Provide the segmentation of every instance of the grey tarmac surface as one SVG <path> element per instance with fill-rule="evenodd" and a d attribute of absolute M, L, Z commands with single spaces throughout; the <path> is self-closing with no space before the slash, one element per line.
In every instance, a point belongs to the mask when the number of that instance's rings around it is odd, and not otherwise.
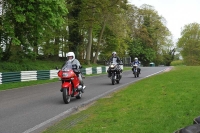
<path fill-rule="evenodd" d="M 123 76 L 119 84 L 112 85 L 110 80 L 106 74 L 90 77 L 86 77 L 84 80 L 85 85 L 87 86 L 83 95 L 81 99 L 71 98 L 71 102 L 68 104 L 64 104 L 62 97 L 62 93 L 60 92 L 61 82 L 59 81 L 57 82 L 20 88 L 4 91 L 0 91 L 0 133 L 39 133 L 47 127 L 52 125 L 57 121 L 62 119 L 78 109 L 79 107 L 83 107 L 95 100 L 104 96 L 110 93 L 126 86 L 137 81 L 162 72 L 170 69 L 167 67 L 141 67 L 142 71 L 140 72 L 142 73 L 139 78 L 135 78 L 131 71 L 124 71 Z"/>

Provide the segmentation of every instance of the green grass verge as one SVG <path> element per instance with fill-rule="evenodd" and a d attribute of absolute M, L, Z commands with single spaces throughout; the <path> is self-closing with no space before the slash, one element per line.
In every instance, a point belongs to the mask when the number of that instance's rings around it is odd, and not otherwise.
<path fill-rule="evenodd" d="M 85 110 L 79 111 L 79 112 L 68 117 L 57 124 L 47 129 L 44 133 L 102 133 L 129 133 L 127 132 L 136 133 L 171 133 L 181 128 L 192 124 L 194 118 L 200 115 L 199 97 L 200 93 L 199 89 L 200 85 L 200 77 L 199 70 L 200 72 L 200 67 L 190 67 L 174 67 L 174 69 L 170 71 L 141 80 L 117 92 L 115 92 L 111 95 L 100 99 L 92 105 Z"/>
<path fill-rule="evenodd" d="M 10 83 L 0 84 L 0 91 L 5 90 L 17 88 L 28 86 L 40 84 L 43 84 L 53 82 L 57 82 L 58 80 L 58 78 L 54 78 L 56 79 L 43 80 L 29 81 L 24 82 L 20 82 Z M 105 74 L 107 73 L 100 73 L 102 74 L 97 74 L 85 75 L 86 77 L 100 75 Z M 124 71 L 128 70 L 132 70 L 131 69 L 130 67 L 124 67 Z"/>
<path fill-rule="evenodd" d="M 0 91 L 5 90 L 18 88 L 23 87 L 35 85 L 49 83 L 58 81 L 58 78 L 54 78 L 56 79 L 43 80 L 31 81 L 20 82 L 10 83 L 0 84 Z"/>

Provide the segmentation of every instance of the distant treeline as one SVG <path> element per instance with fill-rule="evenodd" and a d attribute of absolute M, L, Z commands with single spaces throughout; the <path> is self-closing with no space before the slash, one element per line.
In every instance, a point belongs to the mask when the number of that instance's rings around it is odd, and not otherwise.
<path fill-rule="evenodd" d="M 84 61 L 86 64 L 95 63 L 99 60 L 107 60 L 111 55 L 112 51 L 116 51 L 119 57 L 132 57 L 130 58 L 138 57 L 139 59 L 144 65 L 153 62 L 157 65 L 169 65 L 174 58 L 175 49 L 171 38 L 171 34 L 165 24 L 166 20 L 150 5 L 143 5 L 139 8 L 133 5 L 129 4 L 127 0 L 52 0 L 23 0 L 19 1 L 15 0 L 2 0 L 0 3 L 0 43 L 0 61 L 15 62 L 22 62 L 25 60 L 38 60 L 41 55 L 44 58 L 58 58 L 59 55 L 65 57 L 67 52 L 71 51 L 75 52 L 77 58 Z"/>

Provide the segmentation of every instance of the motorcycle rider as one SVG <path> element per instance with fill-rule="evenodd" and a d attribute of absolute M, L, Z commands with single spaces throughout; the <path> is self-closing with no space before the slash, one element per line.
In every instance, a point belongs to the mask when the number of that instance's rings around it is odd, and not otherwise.
<path fill-rule="evenodd" d="M 83 93 L 86 86 L 84 85 L 82 77 L 83 77 L 81 71 L 80 70 L 82 67 L 80 63 L 75 57 L 75 56 L 74 52 L 68 52 L 67 55 L 68 60 L 64 63 L 67 64 L 69 62 L 71 62 L 72 66 L 75 66 L 76 68 L 77 69 L 72 69 L 77 72 L 78 70 L 78 76 L 80 83 L 81 86 L 82 84 L 83 90 L 82 91 Z"/>
<path fill-rule="evenodd" d="M 120 66 L 119 65 L 119 64 L 121 61 L 119 57 L 118 57 L 116 52 L 114 52 L 116 51 L 112 52 L 112 57 L 108 60 L 111 62 L 118 65 L 117 66 L 117 67 L 120 72 L 121 73 L 122 73 L 122 70 Z M 109 68 L 107 71 L 108 75 L 108 77 L 111 77 L 111 73 Z M 121 75 L 122 74 L 120 74 L 120 75 Z"/>
<path fill-rule="evenodd" d="M 138 59 L 139 58 L 135 57 L 133 62 L 130 64 L 135 65 L 136 64 L 140 74 L 141 74 L 141 68 L 139 68 L 139 67 L 141 63 Z M 133 67 L 132 70 L 133 72 Z"/>

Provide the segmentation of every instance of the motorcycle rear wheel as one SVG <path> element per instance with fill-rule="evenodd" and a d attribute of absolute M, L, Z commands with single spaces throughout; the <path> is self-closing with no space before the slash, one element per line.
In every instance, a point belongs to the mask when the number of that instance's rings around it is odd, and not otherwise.
<path fill-rule="evenodd" d="M 70 102 L 71 98 L 71 96 L 69 94 L 68 89 L 63 89 L 63 100 L 65 104 L 68 104 Z"/>

